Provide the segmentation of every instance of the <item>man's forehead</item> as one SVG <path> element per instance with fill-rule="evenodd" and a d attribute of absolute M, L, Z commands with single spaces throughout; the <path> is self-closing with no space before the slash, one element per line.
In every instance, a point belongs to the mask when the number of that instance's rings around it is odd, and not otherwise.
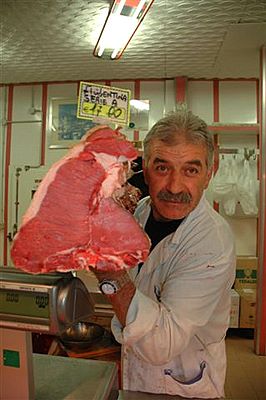
<path fill-rule="evenodd" d="M 207 149 L 203 144 L 199 143 L 193 143 L 185 141 L 181 143 L 170 145 L 164 143 L 156 138 L 151 145 L 150 152 L 150 160 L 152 163 L 169 162 L 181 161 L 195 164 L 200 165 L 204 162 L 205 163 L 207 156 Z"/>
<path fill-rule="evenodd" d="M 193 158 L 185 160 L 184 160 L 186 165 L 187 164 L 201 166 L 203 160 L 198 158 Z M 166 158 L 154 157 L 154 159 L 152 159 L 152 163 L 155 164 L 165 163 L 169 163 L 169 160 Z"/>
<path fill-rule="evenodd" d="M 191 152 L 195 152 L 202 155 L 203 156 L 206 154 L 207 150 L 206 146 L 202 143 L 197 143 L 185 141 L 182 141 L 178 143 L 172 144 L 167 144 L 157 139 L 152 142 L 150 148 L 151 152 L 151 156 L 152 155 L 156 156 L 161 154 L 164 155 L 179 153 L 190 151 Z"/>

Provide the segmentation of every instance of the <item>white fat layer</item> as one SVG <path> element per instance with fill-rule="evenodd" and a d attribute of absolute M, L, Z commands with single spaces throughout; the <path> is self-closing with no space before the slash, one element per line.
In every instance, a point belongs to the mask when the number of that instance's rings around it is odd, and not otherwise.
<path fill-rule="evenodd" d="M 106 177 L 102 183 L 102 185 L 99 194 L 100 197 L 104 197 L 106 198 L 112 196 L 113 193 L 123 185 L 126 180 L 126 173 L 124 172 L 124 168 L 121 159 L 128 161 L 124 156 L 115 157 L 115 156 L 104 153 L 93 153 L 96 159 L 102 166 L 106 172 Z"/>
<path fill-rule="evenodd" d="M 97 161 L 97 162 L 101 164 L 101 166 L 106 170 L 104 171 L 108 171 L 112 165 L 117 163 L 118 162 L 118 158 L 116 156 L 104 153 L 97 153 L 92 151 L 92 153 Z"/>
<path fill-rule="evenodd" d="M 127 159 L 124 155 L 120 155 L 118 158 L 118 162 L 122 163 L 125 162 L 129 162 L 128 157 Z"/>
<path fill-rule="evenodd" d="M 35 217 L 44 198 L 46 194 L 48 186 L 54 181 L 57 172 L 60 167 L 69 159 L 76 158 L 82 152 L 85 144 L 81 143 L 76 145 L 61 159 L 53 165 L 42 180 L 32 200 L 30 205 L 22 219 L 22 226 L 26 223 L 31 219 Z"/>
<path fill-rule="evenodd" d="M 102 184 L 99 195 L 106 198 L 111 196 L 116 190 L 121 188 L 122 184 L 125 182 L 125 178 L 123 176 L 121 164 L 118 164 L 113 167 L 107 172 L 106 177 Z"/>

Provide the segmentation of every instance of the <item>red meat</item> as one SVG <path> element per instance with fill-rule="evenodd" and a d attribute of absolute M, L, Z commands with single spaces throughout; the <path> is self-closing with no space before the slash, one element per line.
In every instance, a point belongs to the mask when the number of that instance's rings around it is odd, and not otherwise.
<path fill-rule="evenodd" d="M 89 269 L 89 265 L 98 269 L 108 269 L 112 270 L 132 267 L 145 260 L 148 255 L 150 243 L 148 238 L 130 212 L 123 209 L 112 197 L 115 192 L 120 190 L 126 179 L 126 167 L 130 161 L 138 156 L 132 144 L 119 133 L 107 127 L 97 127 L 88 132 L 79 144 L 73 147 L 66 156 L 52 166 L 42 181 L 23 219 L 22 224 L 14 240 L 11 252 L 11 256 L 15 266 L 25 271 L 35 274 L 56 271 L 63 271 Z"/>

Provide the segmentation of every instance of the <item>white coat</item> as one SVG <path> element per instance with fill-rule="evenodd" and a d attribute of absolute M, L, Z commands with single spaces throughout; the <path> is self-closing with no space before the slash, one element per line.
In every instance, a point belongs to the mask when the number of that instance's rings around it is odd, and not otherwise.
<path fill-rule="evenodd" d="M 117 341 L 122 344 L 122 361 L 123 389 L 128 390 L 184 396 L 188 398 L 218 398 L 224 396 L 224 385 L 226 369 L 225 336 L 229 324 L 230 310 L 230 292 L 235 276 L 235 256 L 233 235 L 227 223 L 209 204 L 203 195 L 199 204 L 183 221 L 176 231 L 162 240 L 152 251 L 138 275 L 136 266 L 130 273 L 135 282 L 137 289 L 127 313 L 126 325 L 123 329 L 115 316 L 112 322 L 112 329 Z M 134 214 L 141 225 L 145 226 L 150 210 L 150 198 L 143 198 Z"/>

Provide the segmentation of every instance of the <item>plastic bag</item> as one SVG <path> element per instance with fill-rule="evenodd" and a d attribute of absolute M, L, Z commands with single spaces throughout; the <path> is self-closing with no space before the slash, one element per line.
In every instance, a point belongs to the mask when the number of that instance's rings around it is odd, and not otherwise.
<path fill-rule="evenodd" d="M 231 156 L 224 157 L 223 155 L 220 160 L 219 168 L 213 180 L 212 187 L 213 191 L 214 201 L 222 204 L 224 209 L 225 213 L 230 216 L 234 215 L 236 207 L 238 201 L 237 182 L 238 176 L 237 178 L 236 158 Z"/>
<path fill-rule="evenodd" d="M 255 159 L 248 159 L 250 160 L 245 159 L 243 163 L 243 167 L 240 174 L 237 184 L 238 198 L 242 209 L 245 215 L 255 215 L 258 213 L 257 200 L 257 184 L 256 169 L 254 163 Z"/>

